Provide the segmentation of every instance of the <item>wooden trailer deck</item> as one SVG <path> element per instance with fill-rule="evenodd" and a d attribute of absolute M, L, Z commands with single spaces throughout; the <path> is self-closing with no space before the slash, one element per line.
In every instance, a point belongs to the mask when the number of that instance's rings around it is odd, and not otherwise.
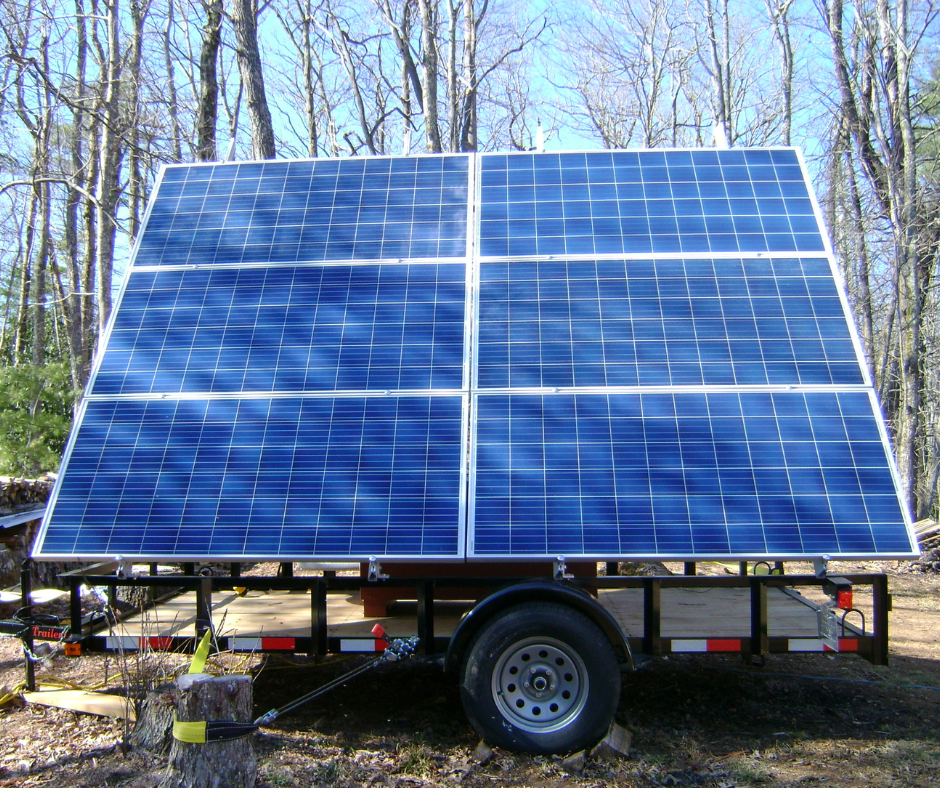
<path fill-rule="evenodd" d="M 744 638 L 750 634 L 750 591 L 746 588 L 665 588 L 661 597 L 661 635 L 665 638 Z M 233 592 L 216 593 L 212 599 L 213 623 L 218 635 L 229 637 L 306 637 L 311 632 L 311 597 L 307 592 L 261 591 L 250 590 L 243 597 Z M 380 623 L 393 638 L 417 634 L 416 602 L 399 601 L 390 606 L 390 615 L 383 617 L 365 617 L 358 591 L 347 594 L 330 594 L 327 598 L 328 637 L 369 638 L 374 624 Z M 115 628 L 113 634 L 147 638 L 190 636 L 195 632 L 196 594 L 191 591 L 127 619 Z M 816 609 L 810 601 L 789 589 L 769 588 L 767 592 L 768 610 L 768 633 L 769 637 L 814 638 L 818 636 Z M 629 637 L 643 637 L 643 590 L 638 588 L 600 589 L 599 598 Z M 465 612 L 472 606 L 470 602 L 435 601 L 435 635 L 450 636 Z"/>

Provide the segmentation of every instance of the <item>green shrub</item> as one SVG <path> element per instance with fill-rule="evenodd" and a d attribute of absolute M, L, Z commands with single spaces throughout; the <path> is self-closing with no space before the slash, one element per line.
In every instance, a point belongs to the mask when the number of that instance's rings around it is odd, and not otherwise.
<path fill-rule="evenodd" d="M 62 362 L 39 365 L 0 366 L 0 474 L 34 478 L 46 471 L 56 471 L 70 430 L 77 393 L 72 388 L 68 365 Z"/>

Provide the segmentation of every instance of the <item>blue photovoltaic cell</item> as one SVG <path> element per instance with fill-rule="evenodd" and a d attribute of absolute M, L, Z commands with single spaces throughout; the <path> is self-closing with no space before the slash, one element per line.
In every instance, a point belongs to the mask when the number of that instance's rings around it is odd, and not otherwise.
<path fill-rule="evenodd" d="M 706 257 L 681 260 L 519 261 L 481 263 L 477 366 L 479 388 L 671 385 L 860 384 L 864 379 L 829 261 L 822 258 L 710 259 Z"/>
<path fill-rule="evenodd" d="M 89 401 L 41 548 L 48 554 L 224 557 L 416 555 L 454 557 L 462 552 L 460 499 L 462 396 L 417 397 L 391 397 Z"/>
<path fill-rule="evenodd" d="M 168 167 L 158 188 L 135 256 L 136 266 L 252 263 L 461 257 L 467 254 L 468 159 L 467 155 L 402 158 L 360 158 Z"/>
<path fill-rule="evenodd" d="M 466 265 L 461 263 L 443 265 L 425 264 L 347 265 L 131 272 L 92 391 L 96 396 L 147 393 L 295 392 L 346 390 L 458 389 L 462 387 Z"/>
<path fill-rule="evenodd" d="M 793 149 L 704 149 L 691 151 L 608 151 L 592 153 L 485 154 L 480 157 L 481 183 L 480 255 L 487 256 L 748 252 L 823 252 L 825 246 L 797 154 Z"/>
<path fill-rule="evenodd" d="M 890 467 L 869 392 L 747 392 L 607 394 L 478 395 L 474 500 L 474 555 L 716 556 L 745 555 L 799 556 L 828 554 L 869 555 L 912 552 Z"/>

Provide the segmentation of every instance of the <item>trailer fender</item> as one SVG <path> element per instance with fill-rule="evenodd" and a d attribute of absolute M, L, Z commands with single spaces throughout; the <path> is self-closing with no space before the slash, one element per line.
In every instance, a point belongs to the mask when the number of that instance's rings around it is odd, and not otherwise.
<path fill-rule="evenodd" d="M 614 649 L 619 661 L 634 669 L 634 663 L 629 643 L 619 625 L 610 613 L 590 594 L 578 587 L 563 582 L 538 580 L 519 583 L 502 588 L 479 602 L 461 621 L 451 639 L 445 659 L 444 667 L 447 672 L 459 669 L 464 654 L 477 634 L 493 616 L 514 605 L 530 602 L 553 602 L 567 606 L 579 612 L 597 625 L 608 639 Z"/>

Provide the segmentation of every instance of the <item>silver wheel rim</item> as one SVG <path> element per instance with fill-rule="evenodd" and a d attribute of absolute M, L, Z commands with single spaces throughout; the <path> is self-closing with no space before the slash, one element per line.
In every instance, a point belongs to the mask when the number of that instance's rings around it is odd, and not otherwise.
<path fill-rule="evenodd" d="M 504 651 L 497 662 L 492 677 L 492 691 L 497 707 L 504 718 L 516 727 L 528 732 L 544 733 L 560 729 L 572 723 L 580 714 L 584 707 L 588 692 L 588 676 L 583 660 L 569 645 L 553 638 L 533 637 L 514 643 Z"/>

